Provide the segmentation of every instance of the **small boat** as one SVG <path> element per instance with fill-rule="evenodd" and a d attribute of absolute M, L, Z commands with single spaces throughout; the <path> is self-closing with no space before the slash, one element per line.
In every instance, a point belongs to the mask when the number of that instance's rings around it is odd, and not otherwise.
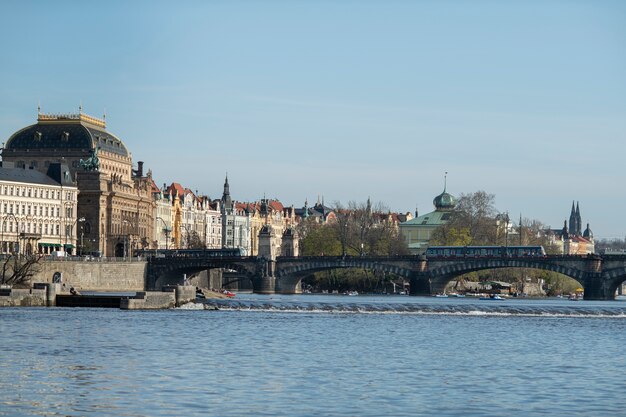
<path fill-rule="evenodd" d="M 493 296 L 485 297 L 480 297 L 480 300 L 504 300 L 506 299 L 498 295 L 491 295 Z"/>
<path fill-rule="evenodd" d="M 442 294 L 435 294 L 434 296 L 438 298 L 448 298 L 448 295 L 444 293 Z"/>
<path fill-rule="evenodd" d="M 463 298 L 466 296 L 463 294 L 455 293 L 451 293 L 447 295 L 450 297 Z"/>
<path fill-rule="evenodd" d="M 357 296 L 360 294 L 356 291 L 348 291 L 344 293 L 344 295 L 353 296 Z"/>
<path fill-rule="evenodd" d="M 223 293 L 226 297 L 231 298 L 236 296 L 236 294 L 230 291 L 224 291 Z"/>

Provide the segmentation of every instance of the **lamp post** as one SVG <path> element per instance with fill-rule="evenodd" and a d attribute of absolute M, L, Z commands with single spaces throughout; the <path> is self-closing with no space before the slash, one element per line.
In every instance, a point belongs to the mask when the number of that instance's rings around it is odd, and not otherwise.
<path fill-rule="evenodd" d="M 167 224 L 164 219 L 160 217 L 156 217 L 156 219 L 161 221 L 162 222 L 164 226 L 163 231 L 165 233 L 166 241 L 166 250 L 168 250 L 169 236 L 170 231 L 171 233 L 171 228 L 168 228 Z"/>
<path fill-rule="evenodd" d="M 17 223 L 18 223 L 16 218 L 14 214 L 12 212 L 7 214 L 3 217 L 2 224 L 0 228 L 0 244 L 2 247 L 1 249 L 4 254 L 4 228 L 6 219 L 11 218 L 13 218 L 13 220 L 16 224 L 16 228 L 18 227 Z M 17 242 L 17 237 L 18 235 L 16 231 L 16 233 L 16 240 Z M 8 250 L 8 244 L 7 246 L 7 252 Z"/>
<path fill-rule="evenodd" d="M 125 258 L 127 257 L 128 239 L 128 234 L 126 230 L 126 233 L 123 234 L 124 238 L 123 244 L 124 242 L 123 249 L 123 257 Z M 126 223 L 130 226 L 131 224 L 129 220 L 123 219 L 122 222 L 122 226 L 125 222 Z"/>
<path fill-rule="evenodd" d="M 187 240 L 186 245 L 185 245 L 187 249 L 189 249 L 190 243 L 190 236 L 189 226 L 184 224 L 181 224 L 181 230 L 183 227 L 187 234 Z"/>
<path fill-rule="evenodd" d="M 67 245 L 68 238 L 68 234 L 73 237 L 73 233 L 74 227 L 75 226 L 77 222 L 83 223 L 86 219 L 83 217 L 82 217 L 74 220 L 70 226 L 69 230 L 68 231 L 66 227 L 65 245 L 64 250 L 66 249 Z"/>

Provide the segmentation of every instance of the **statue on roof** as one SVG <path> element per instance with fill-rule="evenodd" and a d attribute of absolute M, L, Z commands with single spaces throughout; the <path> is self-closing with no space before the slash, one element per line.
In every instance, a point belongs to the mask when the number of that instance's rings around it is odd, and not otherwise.
<path fill-rule="evenodd" d="M 86 171 L 99 171 L 99 159 L 97 155 L 99 147 L 95 147 L 97 148 L 92 149 L 90 157 L 85 160 L 82 159 L 81 158 L 79 162 L 81 167 Z"/>

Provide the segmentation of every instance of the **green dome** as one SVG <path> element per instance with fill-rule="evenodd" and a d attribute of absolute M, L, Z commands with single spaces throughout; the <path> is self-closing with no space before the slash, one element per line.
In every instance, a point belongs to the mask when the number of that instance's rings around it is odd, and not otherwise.
<path fill-rule="evenodd" d="M 454 209 L 456 205 L 456 201 L 455 197 L 448 193 L 444 189 L 443 193 L 442 193 L 434 198 L 433 203 L 437 210 L 450 210 Z"/>

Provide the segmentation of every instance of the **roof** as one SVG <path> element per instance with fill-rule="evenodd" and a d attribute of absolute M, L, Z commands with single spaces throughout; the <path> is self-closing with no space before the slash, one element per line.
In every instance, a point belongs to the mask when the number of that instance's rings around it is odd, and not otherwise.
<path fill-rule="evenodd" d="M 7 182 L 14 182 L 35 184 L 56 186 L 60 186 L 61 183 L 42 172 L 32 169 L 0 167 L 0 181 Z M 69 184 L 64 181 L 63 185 L 76 187 L 74 184 Z"/>
<path fill-rule="evenodd" d="M 425 214 L 413 219 L 406 222 L 399 224 L 402 226 L 408 225 L 413 226 L 421 225 L 432 226 L 439 226 L 447 223 L 451 218 L 453 212 L 436 210 L 435 211 Z"/>
<path fill-rule="evenodd" d="M 173 195 L 178 196 L 180 199 L 185 194 L 185 190 L 182 186 L 181 184 L 173 182 L 167 189 L 167 192 L 169 192 Z"/>
<path fill-rule="evenodd" d="M 40 114 L 37 123 L 26 127 L 13 134 L 8 140 L 5 146 L 6 150 L 34 150 L 39 149 L 43 150 L 52 149 L 67 150 L 72 149 L 83 150 L 91 150 L 97 147 L 105 151 L 124 156 L 129 156 L 128 151 L 122 141 L 114 135 L 106 131 L 104 123 L 94 122 L 95 118 L 80 113 L 76 115 L 54 116 Z"/>

